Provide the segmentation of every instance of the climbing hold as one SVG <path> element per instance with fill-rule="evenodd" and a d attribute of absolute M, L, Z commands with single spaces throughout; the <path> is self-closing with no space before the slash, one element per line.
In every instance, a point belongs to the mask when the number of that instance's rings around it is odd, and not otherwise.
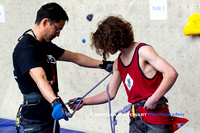
<path fill-rule="evenodd" d="M 200 34 L 200 14 L 196 13 L 192 15 L 191 15 L 188 20 L 186 25 L 185 26 L 183 30 L 183 34 L 187 36 L 190 35 L 196 35 Z"/>
<path fill-rule="evenodd" d="M 82 39 L 82 42 L 85 43 L 86 41 L 86 39 Z"/>
<path fill-rule="evenodd" d="M 93 18 L 93 14 L 88 14 L 90 15 L 86 15 L 88 16 L 86 17 L 88 21 L 91 21 Z"/>

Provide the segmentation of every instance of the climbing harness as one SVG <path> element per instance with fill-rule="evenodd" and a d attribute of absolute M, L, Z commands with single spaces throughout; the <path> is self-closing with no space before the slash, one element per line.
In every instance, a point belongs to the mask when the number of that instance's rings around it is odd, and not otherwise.
<path fill-rule="evenodd" d="M 22 108 L 26 106 L 34 106 L 39 104 L 45 100 L 43 96 L 42 95 L 42 94 L 35 92 L 34 92 L 27 94 L 23 94 L 23 98 L 24 100 L 22 104 L 20 104 L 19 108 L 18 108 L 16 117 L 15 128 L 17 131 L 17 133 L 20 133 L 20 121 Z"/>
<path fill-rule="evenodd" d="M 144 105 L 146 101 L 147 100 L 142 100 L 135 103 L 131 103 L 126 106 L 122 109 L 118 111 L 115 113 L 114 114 L 112 119 L 111 112 L 111 102 L 109 96 L 108 89 L 108 85 L 106 89 L 108 99 L 109 107 L 110 124 L 111 128 L 111 132 L 114 133 L 115 133 L 115 126 L 117 125 L 117 121 L 116 118 L 119 113 L 125 114 L 131 110 L 132 110 L 132 116 L 133 118 L 137 118 L 139 113 L 137 111 L 137 107 L 141 106 L 145 106 Z M 159 105 L 165 105 L 163 104 L 169 101 L 164 97 L 163 97 L 156 103 Z"/>

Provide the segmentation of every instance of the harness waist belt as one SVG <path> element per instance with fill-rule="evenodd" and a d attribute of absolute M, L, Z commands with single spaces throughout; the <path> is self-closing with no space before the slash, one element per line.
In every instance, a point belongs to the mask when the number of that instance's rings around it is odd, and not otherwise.
<path fill-rule="evenodd" d="M 133 103 L 136 109 L 138 106 L 144 106 L 144 105 L 146 101 L 147 100 L 144 100 L 140 101 Z M 163 105 L 163 104 L 168 102 L 167 98 L 163 97 L 162 98 L 161 97 L 157 103 L 159 105 Z"/>
<path fill-rule="evenodd" d="M 24 102 L 24 104 L 38 104 L 43 101 L 45 101 L 45 99 L 41 93 L 33 92 L 27 94 L 23 94 Z"/>

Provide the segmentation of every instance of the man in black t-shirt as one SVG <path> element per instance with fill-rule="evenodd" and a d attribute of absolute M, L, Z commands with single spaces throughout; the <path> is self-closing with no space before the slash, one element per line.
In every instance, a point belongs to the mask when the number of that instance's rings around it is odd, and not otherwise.
<path fill-rule="evenodd" d="M 66 13 L 63 8 L 59 5 L 55 3 L 47 3 L 40 8 L 37 13 L 36 20 L 32 28 L 24 33 L 19 39 L 19 43 L 17 45 L 14 50 L 13 55 L 14 76 L 18 84 L 20 90 L 23 95 L 24 103 L 22 108 L 20 120 L 24 130 L 24 132 L 49 132 L 53 132 L 53 123 L 54 119 L 56 120 L 63 119 L 68 120 L 68 116 L 66 115 L 68 111 L 64 105 L 60 97 L 58 97 L 58 84 L 56 62 L 57 60 L 62 61 L 72 62 L 77 64 L 81 66 L 95 68 L 102 68 L 111 71 L 112 67 L 112 63 L 106 61 L 102 62 L 102 61 L 91 58 L 85 55 L 80 53 L 76 53 L 65 50 L 59 47 L 51 42 L 55 37 L 59 37 L 60 33 L 64 26 L 66 21 L 68 21 L 68 17 Z M 59 132 L 59 124 L 56 124 L 56 132 Z"/>

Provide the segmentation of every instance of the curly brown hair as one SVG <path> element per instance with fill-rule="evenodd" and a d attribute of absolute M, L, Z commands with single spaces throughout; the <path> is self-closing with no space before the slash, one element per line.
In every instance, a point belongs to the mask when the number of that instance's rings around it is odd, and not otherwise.
<path fill-rule="evenodd" d="M 109 16 L 104 20 L 99 22 L 98 27 L 98 28 L 95 32 L 91 34 L 92 42 L 91 47 L 94 48 L 95 46 L 97 54 L 101 55 L 105 60 L 108 56 L 109 58 L 109 51 L 113 51 L 116 52 L 120 49 L 118 48 L 127 48 L 134 40 L 134 36 L 132 28 L 132 25 L 128 22 L 124 20 L 121 16 Z"/>

